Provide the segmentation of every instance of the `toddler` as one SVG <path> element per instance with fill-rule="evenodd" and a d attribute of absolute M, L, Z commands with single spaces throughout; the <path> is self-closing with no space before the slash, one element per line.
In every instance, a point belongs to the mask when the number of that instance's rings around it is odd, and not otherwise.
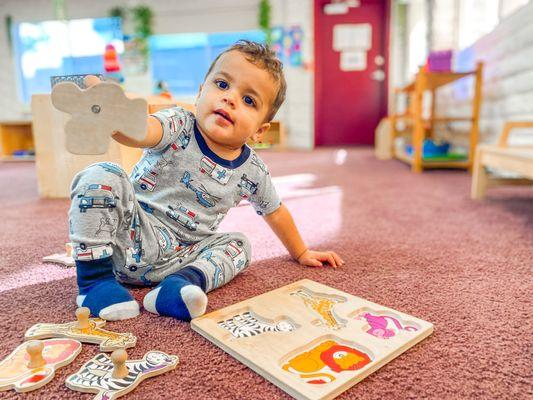
<path fill-rule="evenodd" d="M 122 320 L 139 315 L 139 305 L 119 282 L 136 285 L 155 286 L 144 298 L 143 305 L 147 311 L 188 321 L 204 313 L 207 305 L 206 293 L 227 283 L 249 266 L 251 255 L 250 241 L 241 233 L 217 233 L 217 227 L 230 209 L 245 198 L 267 222 L 295 260 L 305 266 L 322 266 L 324 262 L 335 268 L 345 263 L 333 251 L 321 252 L 308 249 L 301 238 L 289 212 L 277 195 L 267 168 L 260 158 L 246 143 L 250 139 L 260 141 L 285 98 L 286 85 L 281 63 L 268 47 L 254 42 L 240 41 L 218 56 L 212 64 L 199 91 L 196 103 L 196 115 L 181 108 L 166 109 L 149 116 L 146 138 L 137 142 L 116 131 L 113 138 L 124 145 L 146 149 L 129 177 L 121 167 L 111 163 L 95 164 L 78 173 L 73 180 L 69 213 L 70 241 L 74 244 L 79 292 L 76 304 L 89 308 L 93 315 L 109 320 Z M 86 80 L 87 86 L 98 84 L 98 78 L 90 76 Z"/>

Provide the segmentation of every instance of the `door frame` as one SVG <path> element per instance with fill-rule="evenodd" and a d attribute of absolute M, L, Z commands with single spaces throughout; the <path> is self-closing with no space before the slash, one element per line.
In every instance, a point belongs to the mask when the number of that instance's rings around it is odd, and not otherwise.
<path fill-rule="evenodd" d="M 313 131 L 314 147 L 327 146 L 320 143 L 321 139 L 318 134 L 317 129 L 317 112 L 319 108 L 319 100 L 321 96 L 322 81 L 322 75 L 318 72 L 321 72 L 316 62 L 317 56 L 317 38 L 320 33 L 317 21 L 317 13 L 322 11 L 317 0 L 313 0 L 313 32 L 314 36 L 313 43 L 313 48 L 314 60 L 313 64 L 314 78 L 314 102 Z M 385 4 L 385 28 L 383 34 L 383 46 L 385 57 L 385 78 L 383 82 L 383 102 L 380 108 L 380 113 L 384 118 L 388 113 L 389 91 L 390 60 L 391 54 L 390 44 L 392 39 L 390 37 L 391 29 L 392 0 L 382 0 Z"/>

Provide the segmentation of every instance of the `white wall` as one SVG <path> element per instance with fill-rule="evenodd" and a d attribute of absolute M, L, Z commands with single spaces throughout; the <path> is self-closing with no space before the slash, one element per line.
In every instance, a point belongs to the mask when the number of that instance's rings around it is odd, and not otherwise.
<path fill-rule="evenodd" d="M 483 101 L 481 110 L 480 131 L 482 142 L 495 142 L 499 136 L 505 120 L 528 120 L 533 121 L 533 23 L 533 1 L 504 19 L 493 31 L 476 41 L 471 48 L 463 50 L 461 55 L 469 60 L 471 68 L 478 59 L 485 63 L 483 82 Z M 455 115 L 464 115 L 470 112 L 470 101 L 463 98 L 460 87 L 446 89 L 439 97 L 439 108 Z M 532 133 L 523 131 L 514 135 L 514 142 L 527 141 L 531 143 Z"/>
<path fill-rule="evenodd" d="M 156 34 L 162 34 L 192 32 L 213 32 L 257 29 L 258 0 L 202 0 L 188 1 L 152 0 L 148 1 L 120 0 L 64 0 L 67 4 L 67 17 L 71 19 L 108 16 L 108 10 L 115 6 L 133 6 L 147 3 L 155 13 L 154 25 Z M 15 77 L 13 60 L 8 50 L 6 30 L 4 24 L 5 15 L 11 15 L 14 22 L 47 20 L 54 19 L 52 0 L 1 0 L 0 8 L 0 119 L 17 119 L 29 111 L 29 106 L 25 106 L 19 101 Z M 286 124 L 289 134 L 289 144 L 295 147 L 312 148 L 314 140 L 313 117 L 313 72 L 287 66 L 286 73 L 288 84 L 288 97 L 278 116 Z M 304 61 L 309 64 L 312 59 L 312 0 L 272 0 L 272 24 L 300 25 L 304 32 Z"/>

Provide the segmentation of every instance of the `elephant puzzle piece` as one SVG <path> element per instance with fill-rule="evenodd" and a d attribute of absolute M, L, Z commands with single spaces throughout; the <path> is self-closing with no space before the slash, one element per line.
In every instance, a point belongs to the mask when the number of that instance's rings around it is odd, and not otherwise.
<path fill-rule="evenodd" d="M 76 310 L 77 321 L 61 324 L 52 324 L 42 323 L 36 324 L 29 328 L 25 334 L 25 339 L 40 339 L 54 337 L 63 337 L 75 339 L 85 343 L 89 343 L 100 344 L 100 351 L 107 352 L 122 348 L 135 347 L 137 338 L 132 333 L 117 333 L 105 330 L 100 328 L 106 324 L 105 320 L 98 318 L 89 318 L 90 313 L 89 309 L 85 307 L 81 307 Z"/>
<path fill-rule="evenodd" d="M 108 82 L 103 82 L 86 89 L 80 89 L 74 82 L 63 82 L 55 85 L 52 90 L 51 99 L 55 109 L 71 114 L 72 118 L 66 123 L 65 129 L 67 150 L 74 154 L 104 154 L 108 149 L 110 137 L 113 132 L 118 131 L 135 140 L 143 140 L 146 134 L 147 124 L 147 103 L 143 98 L 128 99 L 119 84 Z"/>
<path fill-rule="evenodd" d="M 133 360 L 127 361 L 127 354 L 124 349 L 114 351 L 110 356 L 103 353 L 97 355 L 86 363 L 74 374 L 68 377 L 66 381 L 66 386 L 73 390 L 88 393 L 96 393 L 95 399 L 113 400 L 128 393 L 137 387 L 143 380 L 163 373 L 176 368 L 179 361 L 177 356 L 158 351 L 151 351 L 145 354 L 142 360 Z"/>
<path fill-rule="evenodd" d="M 71 363 L 81 351 L 82 346 L 80 342 L 72 339 L 50 339 L 42 341 L 34 341 L 26 342 L 20 345 L 8 356 L 4 360 L 0 362 L 0 391 L 8 390 L 13 388 L 16 392 L 27 392 L 40 388 L 52 380 L 55 374 L 55 370 Z"/>

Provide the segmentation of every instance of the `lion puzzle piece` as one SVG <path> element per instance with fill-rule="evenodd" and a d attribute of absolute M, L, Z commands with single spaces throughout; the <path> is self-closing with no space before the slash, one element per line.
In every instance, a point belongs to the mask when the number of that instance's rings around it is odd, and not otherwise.
<path fill-rule="evenodd" d="M 137 387 L 143 380 L 163 373 L 176 368 L 179 361 L 178 357 L 173 355 L 168 355 L 159 351 L 151 351 L 145 354 L 142 360 L 133 360 L 127 361 L 127 354 L 124 349 L 114 351 L 110 356 L 103 353 L 97 355 L 86 363 L 74 374 L 68 377 L 66 381 L 66 386 L 73 390 L 88 393 L 98 393 L 93 399 L 106 400 L 113 400 L 128 393 Z"/>
<path fill-rule="evenodd" d="M 71 114 L 72 118 L 65 126 L 67 150 L 74 154 L 103 154 L 107 151 L 110 137 L 113 132 L 118 131 L 135 140 L 143 140 L 146 134 L 147 108 L 146 100 L 140 98 L 134 99 L 128 99 L 119 84 L 108 82 L 103 82 L 86 89 L 80 89 L 74 82 L 63 82 L 55 85 L 52 90 L 51 99 L 55 109 Z"/>
<path fill-rule="evenodd" d="M 42 323 L 36 324 L 29 328 L 25 334 L 25 339 L 40 339 L 54 337 L 63 337 L 75 339 L 85 343 L 89 343 L 100 344 L 100 351 L 106 352 L 118 349 L 134 347 L 137 339 L 132 333 L 117 333 L 101 329 L 101 327 L 105 325 L 106 321 L 99 318 L 89 318 L 90 313 L 89 309 L 85 307 L 81 307 L 76 310 L 77 321 L 61 324 L 50 324 Z"/>
<path fill-rule="evenodd" d="M 34 341 L 26 342 L 20 345 L 8 356 L 4 360 L 0 362 L 0 391 L 8 390 L 13 388 L 16 392 L 28 392 L 39 388 L 51 381 L 55 374 L 55 370 L 71 363 L 80 352 L 82 347 L 80 342 L 72 339 L 50 339 L 42 341 Z"/>

